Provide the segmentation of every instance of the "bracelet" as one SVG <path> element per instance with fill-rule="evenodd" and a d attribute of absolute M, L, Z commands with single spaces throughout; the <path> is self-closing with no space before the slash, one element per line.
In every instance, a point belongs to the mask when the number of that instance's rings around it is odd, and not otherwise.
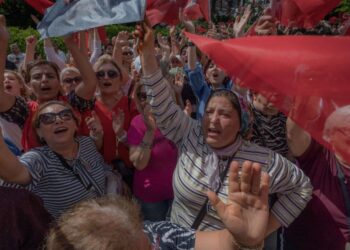
<path fill-rule="evenodd" d="M 258 245 L 250 247 L 242 245 L 236 241 L 234 241 L 234 243 L 238 248 L 240 250 L 262 250 L 264 245 L 264 242 L 263 242 Z"/>
<path fill-rule="evenodd" d="M 117 134 L 116 138 L 117 142 L 120 142 L 125 143 L 127 140 L 127 133 L 124 131 L 126 130 L 124 130 L 121 136 L 118 136 Z"/>
<path fill-rule="evenodd" d="M 148 143 L 143 141 L 140 143 L 140 147 L 143 148 L 151 150 L 153 145 L 153 143 Z"/>

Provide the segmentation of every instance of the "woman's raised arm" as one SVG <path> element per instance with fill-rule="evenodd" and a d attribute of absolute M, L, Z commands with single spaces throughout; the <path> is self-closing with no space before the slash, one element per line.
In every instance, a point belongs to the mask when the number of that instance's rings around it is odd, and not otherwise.
<path fill-rule="evenodd" d="M 0 14 L 0 45 L 1 43 L 0 50 L 0 112 L 3 112 L 8 110 L 14 105 L 15 101 L 15 97 L 6 93 L 5 94 L 4 81 L 4 76 L 6 60 L 8 43 L 9 38 L 9 34 L 6 27 L 6 20 L 4 16 Z"/>

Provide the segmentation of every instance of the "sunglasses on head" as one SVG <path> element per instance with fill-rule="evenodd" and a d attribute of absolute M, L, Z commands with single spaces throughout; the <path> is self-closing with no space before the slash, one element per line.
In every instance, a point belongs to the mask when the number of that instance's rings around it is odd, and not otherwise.
<path fill-rule="evenodd" d="M 100 71 L 96 72 L 96 77 L 99 79 L 101 79 L 105 77 L 107 73 L 108 78 L 115 78 L 119 76 L 119 73 L 117 71 L 113 70 L 109 70 L 107 71 Z"/>
<path fill-rule="evenodd" d="M 78 76 L 77 77 L 71 78 L 65 78 L 63 81 L 64 83 L 71 84 L 74 82 L 78 84 L 79 83 L 82 81 L 82 77 Z"/>
<path fill-rule="evenodd" d="M 52 113 L 52 112 L 40 114 L 39 117 L 39 123 L 41 123 L 47 125 L 52 124 L 56 121 L 57 117 L 57 115 L 60 119 L 64 121 L 68 121 L 72 119 L 73 117 L 73 112 L 69 109 L 65 109 L 57 113 Z"/>
<path fill-rule="evenodd" d="M 137 93 L 137 95 L 138 99 L 142 100 L 146 100 L 147 98 L 147 94 L 144 92 L 141 92 Z"/>

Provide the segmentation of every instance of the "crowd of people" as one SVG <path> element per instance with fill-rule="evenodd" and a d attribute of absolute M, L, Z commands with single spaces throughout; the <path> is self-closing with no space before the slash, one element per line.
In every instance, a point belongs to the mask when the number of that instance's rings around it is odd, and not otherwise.
<path fill-rule="evenodd" d="M 36 50 L 37 39 L 30 35 L 26 40 L 26 50 L 23 54 L 16 43 L 9 45 L 12 53 L 8 54 L 9 35 L 4 16 L 0 16 L 0 138 L 0 221 L 3 226 L 0 230 L 0 249 L 36 249 L 43 247 L 50 249 L 264 249 L 345 249 L 350 243 L 349 207 L 350 163 L 341 156 L 349 134 L 334 134 L 338 127 L 349 128 L 349 106 L 344 108 L 345 119 L 327 123 L 328 139 L 334 147 L 332 151 L 319 144 L 289 117 L 280 111 L 264 94 L 242 87 L 238 79 L 233 79 L 185 37 L 184 32 L 197 33 L 195 25 L 179 13 L 184 31 L 175 26 L 169 28 L 169 37 L 156 34 L 146 22 L 136 26 L 133 34 L 123 31 L 103 45 L 95 29 L 88 31 L 89 45 L 75 41 L 77 36 L 69 35 L 63 39 L 69 54 L 59 50 L 48 37 L 44 42 L 45 59 L 39 59 Z M 248 6 L 241 17 L 232 26 L 211 24 L 205 35 L 218 39 L 243 36 L 252 9 Z M 281 27 L 266 10 L 259 18 L 250 34 L 261 35 L 293 34 L 312 32 Z M 313 29 L 317 34 L 320 29 L 328 25 L 324 23 Z M 341 172 L 345 184 L 340 184 L 338 177 Z M 340 34 L 337 29 L 333 27 L 333 33 Z"/>

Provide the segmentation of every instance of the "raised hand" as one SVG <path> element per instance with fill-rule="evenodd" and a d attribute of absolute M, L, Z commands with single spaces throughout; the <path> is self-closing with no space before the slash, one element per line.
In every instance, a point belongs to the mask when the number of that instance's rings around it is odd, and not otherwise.
<path fill-rule="evenodd" d="M 93 111 L 92 111 L 90 116 L 85 119 L 85 121 L 90 131 L 90 137 L 91 137 L 96 140 L 102 138 L 103 136 L 103 128 L 100 120 L 96 113 Z"/>
<path fill-rule="evenodd" d="M 6 21 L 5 16 L 1 15 L 0 16 L 0 36 L 1 46 L 4 47 L 4 45 L 8 43 L 9 38 L 9 34 L 6 27 Z M 6 45 L 5 47 L 7 47 Z"/>
<path fill-rule="evenodd" d="M 29 47 L 35 47 L 37 42 L 37 38 L 35 36 L 31 35 L 31 36 L 26 37 L 26 46 Z"/>
<path fill-rule="evenodd" d="M 190 20 L 186 20 L 182 10 L 181 8 L 179 11 L 179 19 L 182 24 L 183 24 L 186 31 L 191 33 L 195 33 L 195 27 L 192 21 Z"/>
<path fill-rule="evenodd" d="M 113 112 L 112 115 L 112 126 L 116 136 L 118 137 L 119 136 L 123 134 L 124 130 L 124 122 L 125 116 L 123 111 L 119 109 L 118 112 L 118 116 L 117 114 Z"/>
<path fill-rule="evenodd" d="M 128 42 L 130 35 L 128 31 L 122 31 L 120 32 L 119 32 L 116 38 L 115 42 L 116 42 L 118 46 L 122 47 L 124 46 L 128 46 L 129 44 L 129 40 Z"/>
<path fill-rule="evenodd" d="M 275 35 L 277 32 L 276 20 L 275 19 L 272 15 L 271 17 L 271 11 L 270 9 L 266 9 L 264 12 L 264 15 L 260 17 L 255 28 L 254 28 L 257 35 Z"/>
<path fill-rule="evenodd" d="M 174 90 L 177 94 L 181 94 L 184 84 L 184 76 L 183 72 L 177 72 L 175 76 L 175 78 L 173 82 L 172 86 Z"/>
<path fill-rule="evenodd" d="M 145 22 L 144 21 L 141 25 L 137 25 L 134 34 L 134 36 L 137 40 L 137 51 L 138 51 L 140 55 L 145 54 L 154 53 L 154 33 L 151 27 Z"/>
<path fill-rule="evenodd" d="M 266 172 L 262 172 L 260 164 L 247 161 L 243 163 L 240 171 L 239 163 L 235 161 L 231 163 L 229 174 L 229 182 L 228 199 L 227 204 L 223 203 L 213 191 L 208 192 L 208 196 L 212 204 L 216 210 L 222 221 L 233 236 L 237 245 L 249 247 L 253 247 L 261 245 L 265 236 L 269 215 L 268 196 L 269 180 L 269 176 Z"/>
<path fill-rule="evenodd" d="M 188 100 L 186 100 L 185 105 L 184 112 L 187 116 L 191 117 L 191 115 L 193 111 L 193 107 L 190 101 Z"/>
<path fill-rule="evenodd" d="M 244 27 L 245 27 L 250 17 L 252 12 L 251 5 L 248 5 L 245 9 L 242 17 L 238 16 L 237 17 L 234 22 L 233 27 L 234 36 L 237 38 L 242 36 L 244 31 Z"/>
<path fill-rule="evenodd" d="M 161 49 L 162 49 L 164 53 L 165 52 L 170 54 L 171 50 L 169 43 L 167 39 L 167 38 L 162 36 L 161 33 L 159 33 L 157 34 L 157 38 L 158 44 L 159 44 Z"/>

